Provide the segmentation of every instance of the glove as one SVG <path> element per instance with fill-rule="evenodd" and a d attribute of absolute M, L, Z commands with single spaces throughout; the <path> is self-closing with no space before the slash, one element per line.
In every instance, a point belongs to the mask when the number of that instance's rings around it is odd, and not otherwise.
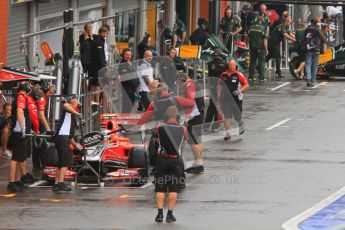
<path fill-rule="evenodd" d="M 241 93 L 237 90 L 235 91 L 234 91 L 231 93 L 235 96 L 237 96 Z"/>
<path fill-rule="evenodd" d="M 22 128 L 21 133 L 22 138 L 25 138 L 26 134 L 24 128 L 23 130 Z"/>
<path fill-rule="evenodd" d="M 139 94 L 135 94 L 135 99 L 136 101 L 140 101 L 141 100 L 141 96 Z"/>

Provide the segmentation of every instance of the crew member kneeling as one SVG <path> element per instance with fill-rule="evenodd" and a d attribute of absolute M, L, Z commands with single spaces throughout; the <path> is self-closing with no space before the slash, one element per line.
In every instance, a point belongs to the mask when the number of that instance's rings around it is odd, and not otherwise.
<path fill-rule="evenodd" d="M 76 129 L 77 117 L 83 117 L 79 112 L 80 106 L 80 102 L 76 99 L 72 99 L 67 102 L 63 105 L 64 110 L 61 118 L 61 122 L 57 130 L 56 135 L 54 138 L 54 142 L 58 153 L 58 158 L 59 158 L 57 167 L 56 172 L 55 183 L 52 188 L 53 192 L 64 191 L 71 191 L 71 188 L 67 186 L 64 182 L 64 178 L 69 166 L 70 167 L 73 166 L 73 158 L 72 153 L 70 149 L 70 143 L 76 145 L 73 138 L 75 129 Z"/>
<path fill-rule="evenodd" d="M 159 155 L 155 167 L 155 184 L 156 200 L 158 211 L 158 213 L 155 219 L 156 222 L 163 222 L 163 209 L 165 197 L 165 193 L 168 192 L 168 211 L 166 219 L 166 222 L 174 222 L 176 219 L 173 214 L 173 210 L 175 206 L 177 198 L 177 193 L 179 193 L 184 179 L 183 172 L 184 165 L 181 156 L 182 148 L 184 145 L 187 138 L 187 131 L 185 127 L 179 125 L 177 118 L 178 114 L 178 110 L 176 106 L 170 106 L 167 110 L 167 121 L 157 126 L 157 130 L 160 148 Z"/>

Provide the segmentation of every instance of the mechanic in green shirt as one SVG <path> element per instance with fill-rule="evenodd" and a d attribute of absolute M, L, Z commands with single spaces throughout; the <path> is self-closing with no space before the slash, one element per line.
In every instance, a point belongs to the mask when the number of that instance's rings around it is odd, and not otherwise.
<path fill-rule="evenodd" d="M 238 16 L 234 15 L 233 14 L 232 10 L 229 8 L 227 8 L 224 13 L 224 17 L 221 19 L 220 26 L 220 33 L 222 34 L 223 42 L 229 50 L 231 53 L 232 51 L 232 45 L 233 39 L 238 33 L 242 31 L 241 20 Z"/>
<path fill-rule="evenodd" d="M 268 54 L 266 57 L 266 62 L 268 62 L 272 58 L 276 60 L 276 72 L 275 72 L 277 77 L 280 78 L 284 77 L 281 72 L 281 67 L 280 69 L 281 61 L 281 55 L 280 51 L 281 51 L 280 47 L 282 42 L 285 38 L 292 41 L 296 41 L 295 38 L 288 33 L 288 29 L 292 23 L 292 21 L 289 17 L 284 23 L 277 26 L 271 33 L 268 40 Z"/>
<path fill-rule="evenodd" d="M 186 38 L 187 30 L 185 24 L 182 20 L 177 17 L 176 18 L 175 26 L 176 28 L 176 33 L 178 37 L 181 41 L 183 43 L 185 42 Z"/>
<path fill-rule="evenodd" d="M 263 17 L 263 21 L 262 24 L 265 28 L 267 34 L 269 34 L 270 19 L 267 13 L 267 6 L 265 4 L 261 4 L 259 8 L 259 10 L 258 14 L 255 18 L 253 22 L 253 24 L 256 24 L 258 21 L 258 17 Z"/>
<path fill-rule="evenodd" d="M 164 54 L 166 50 L 166 40 L 170 40 L 170 47 L 172 48 L 176 48 L 177 40 L 178 40 L 177 36 L 172 28 L 167 27 L 167 26 L 163 20 L 159 20 L 157 23 L 160 31 L 160 42 L 161 54 Z"/>
<path fill-rule="evenodd" d="M 254 70 L 256 66 L 257 61 L 258 61 L 258 65 L 259 79 L 262 83 L 265 79 L 265 57 L 268 52 L 267 37 L 266 29 L 264 25 L 263 26 L 264 21 L 264 17 L 260 16 L 258 17 L 257 18 L 257 23 L 251 26 L 248 33 L 249 35 L 250 60 L 249 73 L 249 80 L 253 80 L 252 81 L 256 80 L 254 77 Z"/>

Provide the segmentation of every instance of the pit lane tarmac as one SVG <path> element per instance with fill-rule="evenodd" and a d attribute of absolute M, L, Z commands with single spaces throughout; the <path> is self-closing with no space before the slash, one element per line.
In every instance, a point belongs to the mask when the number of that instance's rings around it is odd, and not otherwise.
<path fill-rule="evenodd" d="M 328 82 L 313 89 L 306 89 L 304 82 L 288 78 L 278 81 L 273 80 L 262 83 L 255 82 L 245 95 L 244 106 L 245 135 L 237 136 L 236 124 L 233 133 L 232 143 L 223 143 L 224 130 L 214 133 L 204 133 L 204 153 L 205 173 L 198 175 L 188 175 L 187 188 L 180 194 L 175 212 L 178 221 L 173 224 L 155 224 L 154 219 L 156 212 L 153 185 L 143 189 L 121 188 L 108 189 L 98 188 L 83 189 L 79 186 L 69 193 L 57 194 L 52 192 L 50 187 L 42 187 L 28 188 L 22 193 L 12 195 L 6 192 L 8 165 L 8 160 L 0 160 L 0 229 L 45 229 L 50 228 L 61 229 L 65 228 L 82 229 L 205 229 L 273 230 L 282 229 L 282 224 L 318 203 L 344 186 L 345 163 L 344 146 L 345 109 L 344 105 L 345 93 L 345 81 L 341 79 L 320 80 L 319 83 Z M 190 149 L 186 146 L 185 157 L 188 162 L 193 159 Z"/>

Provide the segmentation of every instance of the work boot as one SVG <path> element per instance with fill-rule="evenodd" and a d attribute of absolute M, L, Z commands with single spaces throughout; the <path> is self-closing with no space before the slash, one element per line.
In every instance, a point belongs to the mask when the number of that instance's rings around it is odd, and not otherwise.
<path fill-rule="evenodd" d="M 167 216 L 166 217 L 166 222 L 175 222 L 176 220 L 175 216 L 171 213 L 168 212 Z"/>
<path fill-rule="evenodd" d="M 185 170 L 186 173 L 196 174 L 204 172 L 204 168 L 203 165 L 199 165 L 193 164 L 192 166 L 186 169 Z"/>
<path fill-rule="evenodd" d="M 244 133 L 244 126 L 242 123 L 239 127 L 239 135 L 243 135 Z"/>
<path fill-rule="evenodd" d="M 158 223 L 163 222 L 163 213 L 161 212 L 159 212 L 156 217 L 155 220 L 155 222 L 160 222 Z"/>
<path fill-rule="evenodd" d="M 231 135 L 228 133 L 227 133 L 224 138 L 224 141 L 229 142 L 231 141 Z"/>
<path fill-rule="evenodd" d="M 23 182 L 19 181 L 15 181 L 17 182 L 14 182 L 18 187 L 20 191 L 20 192 L 24 191 L 25 186 Z"/>
<path fill-rule="evenodd" d="M 52 187 L 52 191 L 54 192 L 58 192 L 59 190 L 59 184 L 55 184 L 55 182 Z"/>
<path fill-rule="evenodd" d="M 58 183 L 59 191 L 72 191 L 71 187 L 67 186 L 64 182 L 60 182 Z"/>
<path fill-rule="evenodd" d="M 24 175 L 23 175 L 20 180 L 23 184 L 28 185 L 34 183 L 35 181 L 32 176 L 32 175 L 28 173 Z"/>
<path fill-rule="evenodd" d="M 17 192 L 19 192 L 22 190 L 17 186 L 19 185 L 15 182 L 9 182 L 8 186 L 7 187 L 8 192 L 15 192 L 13 193 Z"/>

